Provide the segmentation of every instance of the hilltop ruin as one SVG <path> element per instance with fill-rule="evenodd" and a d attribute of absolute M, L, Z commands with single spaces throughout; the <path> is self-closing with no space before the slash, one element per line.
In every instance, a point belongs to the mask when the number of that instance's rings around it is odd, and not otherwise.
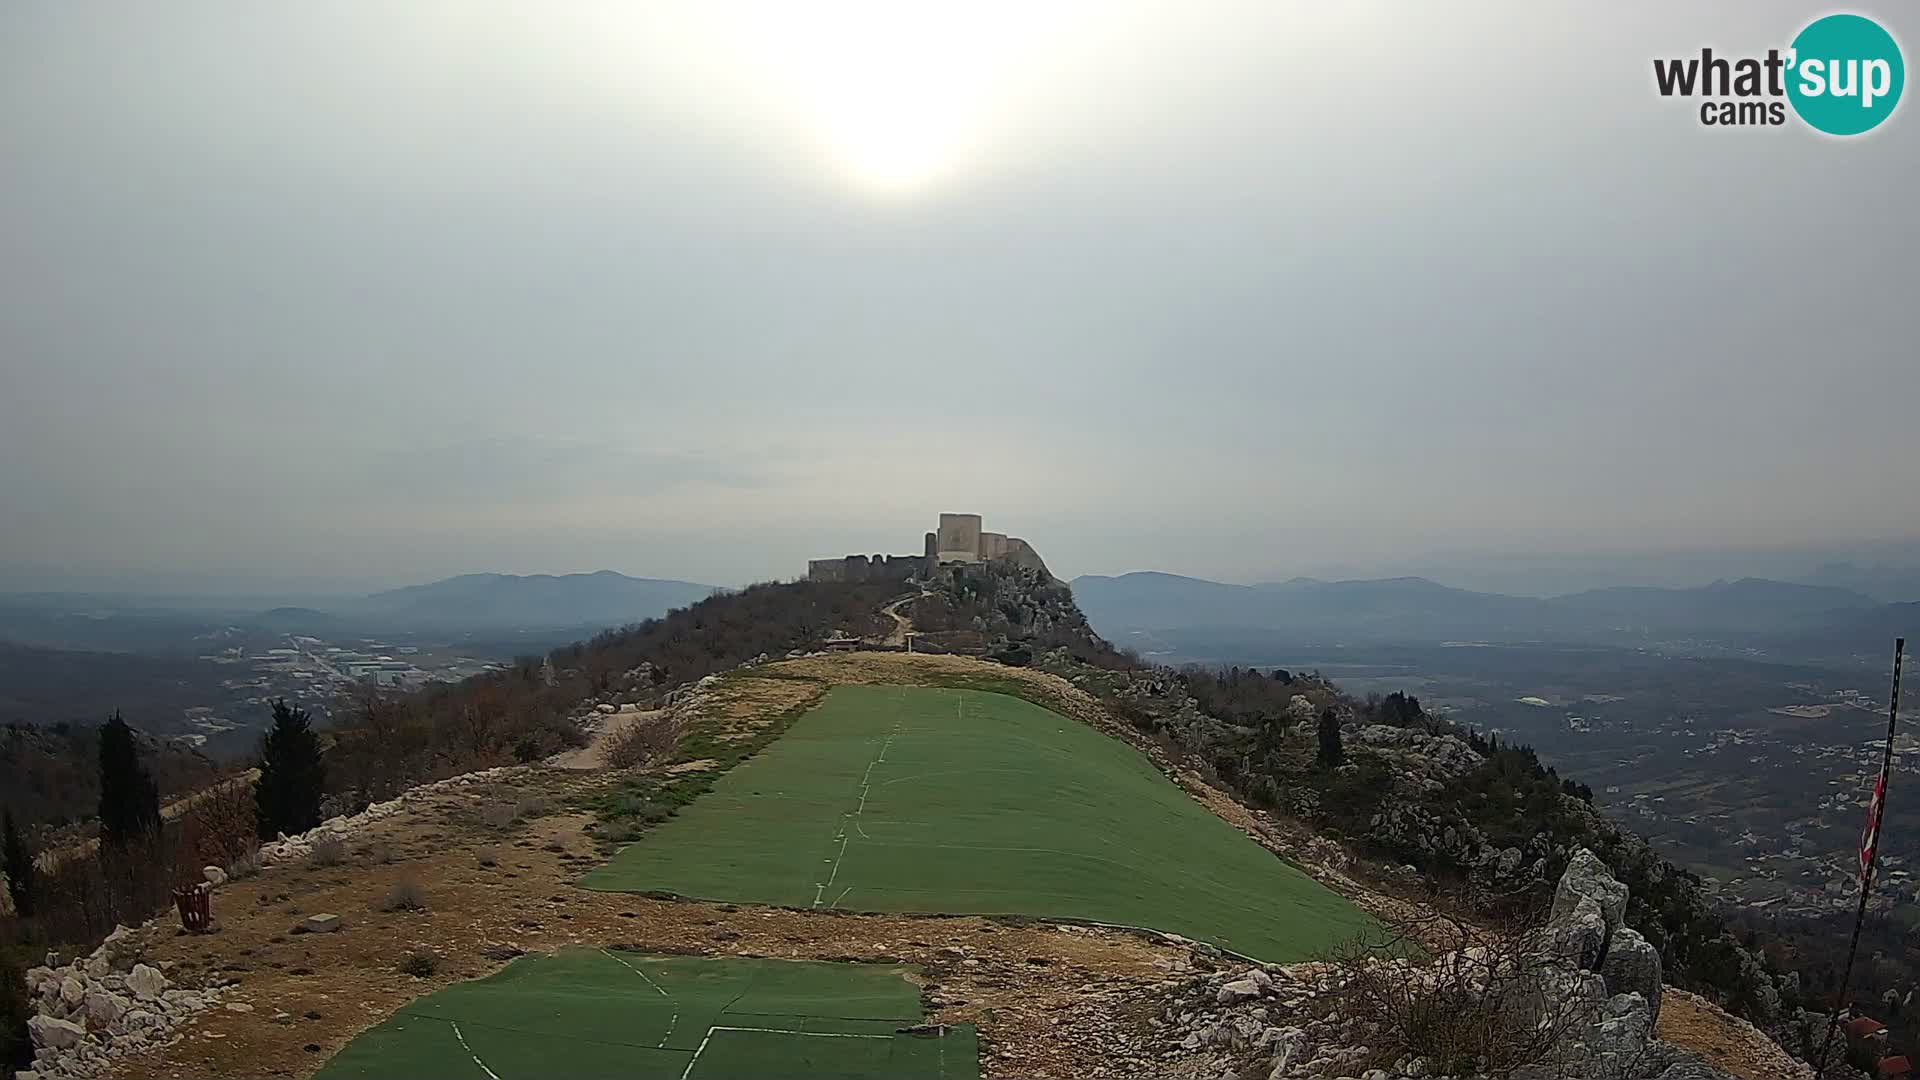
<path fill-rule="evenodd" d="M 981 514 L 940 513 L 936 530 L 925 533 L 922 555 L 853 555 L 809 561 L 807 579 L 816 582 L 850 582 L 902 580 L 912 577 L 928 578 L 942 565 L 1000 561 L 1048 573 L 1047 566 L 1032 546 L 1022 539 L 983 530 Z"/>

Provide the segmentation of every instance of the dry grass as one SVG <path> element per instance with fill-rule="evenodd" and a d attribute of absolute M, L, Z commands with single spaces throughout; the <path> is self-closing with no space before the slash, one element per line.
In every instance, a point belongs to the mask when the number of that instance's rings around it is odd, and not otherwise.
<path fill-rule="evenodd" d="M 351 1038 L 433 989 L 490 974 L 515 954 L 629 943 L 686 954 L 751 954 L 792 959 L 906 962 L 930 970 L 941 966 L 937 947 L 955 945 L 971 949 L 983 964 L 944 973 L 944 996 L 958 1003 L 937 1009 L 935 1022 L 978 1024 L 1004 1056 L 995 1059 L 1006 1075 L 1066 1080 L 1113 1066 L 1107 1035 L 1091 1015 L 1063 1030 L 1058 1017 L 1106 1007 L 1083 990 L 1087 983 L 1144 993 L 1167 976 L 1162 965 L 1186 953 L 1132 935 L 1006 923 L 977 917 L 842 916 L 572 890 L 579 865 L 532 845 L 510 848 L 484 834 L 461 832 L 471 807 L 450 797 L 430 822 L 412 814 L 377 824 L 380 833 L 415 840 L 447 830 L 447 839 L 399 866 L 314 871 L 297 862 L 273 867 L 258 878 L 216 893 L 220 935 L 158 937 L 149 963 L 172 961 L 183 986 L 231 976 L 243 980 L 224 997 L 254 1005 L 249 1015 L 216 1008 L 199 1016 L 187 1038 L 115 1061 L 115 1074 L 131 1080 L 309 1075 Z M 395 880 L 415 875 L 431 889 L 431 915 L 369 911 Z M 361 913 L 338 934 L 288 934 L 290 903 L 312 912 Z M 542 821 L 542 837 L 559 836 L 570 851 L 592 850 L 589 814 L 564 813 Z M 404 974 L 397 966 L 409 948 L 430 952 L 438 959 L 432 976 Z M 498 845 L 502 868 L 489 873 L 475 867 L 478 848 Z M 1027 962 L 1034 955 L 1053 959 L 1046 967 Z"/>
<path fill-rule="evenodd" d="M 376 910 L 383 912 L 413 912 L 426 910 L 428 906 L 425 888 L 414 878 L 402 878 L 394 883 L 380 902 L 374 906 Z"/>
<path fill-rule="evenodd" d="M 673 756 L 684 731 L 684 723 L 669 713 L 633 722 L 608 737 L 603 744 L 604 759 L 608 766 L 617 769 L 639 768 Z"/>
<path fill-rule="evenodd" d="M 336 836 L 325 836 L 314 842 L 307 858 L 308 865 L 315 867 L 326 867 L 337 866 L 346 860 L 348 852 L 344 839 Z"/>
<path fill-rule="evenodd" d="M 439 969 L 439 959 L 432 951 L 413 949 L 404 954 L 396 966 L 399 971 L 417 978 L 426 978 L 435 975 Z"/>
<path fill-rule="evenodd" d="M 230 861 L 225 868 L 228 878 L 233 881 L 243 880 L 257 875 L 263 866 L 258 847 L 252 847 Z"/>

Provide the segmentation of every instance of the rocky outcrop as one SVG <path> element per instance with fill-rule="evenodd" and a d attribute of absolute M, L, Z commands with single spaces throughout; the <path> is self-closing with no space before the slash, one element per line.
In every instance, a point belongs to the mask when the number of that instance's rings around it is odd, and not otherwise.
<path fill-rule="evenodd" d="M 88 1077 L 109 1075 L 115 1058 L 173 1041 L 178 1028 L 196 1013 L 218 1002 L 219 991 L 177 988 L 161 970 L 139 961 L 142 953 L 140 932 L 119 926 L 90 956 L 55 967 L 56 956 L 49 954 L 48 965 L 28 969 L 24 982 L 35 1013 L 26 1022 L 35 1049 L 32 1069 L 18 1075 L 35 1080 L 54 1077 Z"/>
<path fill-rule="evenodd" d="M 1425 1055 L 1408 1032 L 1363 1018 L 1354 994 L 1361 984 L 1412 1000 L 1429 994 L 1462 1009 L 1503 1010 L 1495 1027 L 1511 1032 L 1546 1032 L 1533 1059 L 1511 1074 L 1517 1080 L 1732 1080 L 1728 1075 L 1654 1035 L 1663 989 L 1658 951 L 1623 922 L 1628 893 L 1599 859 L 1584 849 L 1576 853 L 1556 889 L 1552 916 L 1542 930 L 1521 939 L 1446 952 L 1423 964 L 1389 958 L 1217 971 L 1172 984 L 1152 1027 L 1158 1043 L 1145 1048 L 1180 1075 L 1383 1080 L 1484 1076 Z"/>

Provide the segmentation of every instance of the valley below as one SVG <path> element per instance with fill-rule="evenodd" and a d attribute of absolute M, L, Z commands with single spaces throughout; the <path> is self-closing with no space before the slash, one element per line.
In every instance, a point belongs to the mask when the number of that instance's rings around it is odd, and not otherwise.
<path fill-rule="evenodd" d="M 1327 645 L 1249 631 L 1155 631 L 1121 638 L 1161 662 L 1276 667 L 1318 672 L 1358 695 L 1416 694 L 1424 707 L 1492 735 L 1533 745 L 1546 763 L 1592 787 L 1595 804 L 1700 876 L 1723 902 L 1753 910 L 1813 918 L 1849 911 L 1857 898 L 1857 845 L 1886 728 L 1884 671 L 1718 658 L 1606 647 L 1482 643 Z M 1920 856 L 1920 802 L 1900 798 L 1897 785 L 1889 804 L 1876 909 L 1893 912 L 1920 898 L 1913 869 Z M 1903 754 L 1920 749 L 1920 732 L 1900 735 L 1895 748 Z M 1920 712 L 1903 709 L 1903 726 L 1920 718 Z"/>

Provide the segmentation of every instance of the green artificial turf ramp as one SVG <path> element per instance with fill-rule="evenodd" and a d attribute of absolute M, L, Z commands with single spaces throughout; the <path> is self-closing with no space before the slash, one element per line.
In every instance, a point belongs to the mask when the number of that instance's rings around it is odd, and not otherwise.
<path fill-rule="evenodd" d="M 554 955 L 523 957 L 489 978 L 451 986 L 412 1002 L 335 1054 L 316 1080 L 411 1080 L 418 1077 L 602 1077 L 626 1080 L 718 1080 L 747 1077 L 867 1078 L 898 1077 L 904 1080 L 978 1080 L 977 1040 L 971 1027 L 956 1026 L 937 1036 L 903 1034 L 904 1029 L 924 1022 L 919 990 L 901 967 L 760 959 L 663 956 L 622 950 L 570 949 Z"/>
<path fill-rule="evenodd" d="M 1080 919 L 1172 931 L 1275 963 L 1305 959 L 1370 927 L 1364 914 L 1202 807 L 1129 746 L 1016 697 L 968 690 L 881 686 L 839 686 L 768 748 L 725 774 L 711 790 L 583 879 L 585 887 L 616 891 L 663 891 L 695 898 L 827 909 L 1026 915 Z"/>

